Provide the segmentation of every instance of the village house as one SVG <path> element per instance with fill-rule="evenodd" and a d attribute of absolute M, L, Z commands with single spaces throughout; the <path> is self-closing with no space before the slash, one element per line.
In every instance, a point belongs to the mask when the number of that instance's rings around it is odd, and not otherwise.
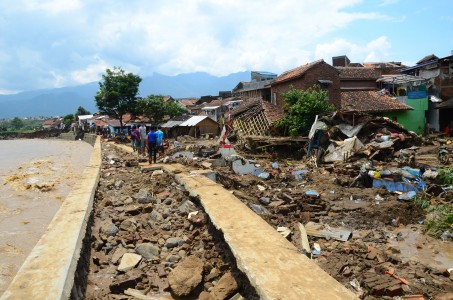
<path fill-rule="evenodd" d="M 427 117 L 427 121 L 432 129 L 436 131 L 439 131 L 447 125 L 453 128 L 453 55 L 440 58 L 433 54 L 431 54 L 418 61 L 415 66 L 409 67 L 399 71 L 403 74 L 418 76 L 427 80 L 427 93 L 430 100 Z"/>
<path fill-rule="evenodd" d="M 42 123 L 42 128 L 45 129 L 61 129 L 65 126 L 64 125 L 62 122 L 62 118 L 56 118 L 48 120 L 47 120 Z"/>
<path fill-rule="evenodd" d="M 269 102 L 271 101 L 271 93 L 270 84 L 277 76 L 277 74 L 269 72 L 259 71 L 251 71 L 251 81 L 247 82 L 241 81 L 234 87 L 232 91 L 232 95 L 240 98 L 245 101 L 249 99 L 254 99 L 259 98 Z"/>
<path fill-rule="evenodd" d="M 199 137 L 205 135 L 215 136 L 218 135 L 220 127 L 218 123 L 210 118 L 206 116 L 193 116 L 178 125 L 177 131 L 178 135 L 187 135 L 198 138 Z"/>
<path fill-rule="evenodd" d="M 272 96 L 271 101 L 274 104 L 283 108 L 285 103 L 282 94 L 288 91 L 292 87 L 299 89 L 305 90 L 318 84 L 322 90 L 323 89 L 327 91 L 329 100 L 335 107 L 339 108 L 341 104 L 339 71 L 338 70 L 321 59 L 298 67 L 283 73 L 276 78 L 270 83 Z"/>

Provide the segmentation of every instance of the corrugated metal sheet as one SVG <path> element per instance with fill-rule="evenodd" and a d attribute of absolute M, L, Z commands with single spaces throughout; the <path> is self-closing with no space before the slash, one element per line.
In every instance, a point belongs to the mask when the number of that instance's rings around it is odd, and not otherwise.
<path fill-rule="evenodd" d="M 172 128 L 177 126 L 184 122 L 185 121 L 170 121 L 172 120 L 168 121 L 162 125 L 160 126 L 163 128 Z"/>
<path fill-rule="evenodd" d="M 209 117 L 207 116 L 194 116 L 192 117 L 186 121 L 178 125 L 182 127 L 188 126 L 188 127 L 197 125 L 198 123 L 207 118 Z"/>

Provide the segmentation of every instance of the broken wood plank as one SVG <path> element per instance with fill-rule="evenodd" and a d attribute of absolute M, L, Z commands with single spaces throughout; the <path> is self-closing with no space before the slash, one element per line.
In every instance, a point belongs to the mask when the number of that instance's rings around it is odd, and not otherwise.
<path fill-rule="evenodd" d="M 302 248 L 307 252 L 305 253 L 310 253 L 310 247 L 306 230 L 305 229 L 304 225 L 298 222 L 299 232 L 300 230 L 301 238 Z"/>
<path fill-rule="evenodd" d="M 331 238 L 342 241 L 347 241 L 352 235 L 352 231 L 347 229 L 341 228 L 333 228 L 317 223 L 312 222 L 308 222 L 305 226 L 305 229 L 307 233 L 307 235 L 318 237 L 327 238 Z"/>
<path fill-rule="evenodd" d="M 135 289 L 129 288 L 123 292 L 126 294 L 126 295 L 134 297 L 135 299 L 144 300 L 173 300 L 174 298 L 170 295 L 154 295 L 156 296 L 149 295 L 145 295 L 140 291 Z"/>

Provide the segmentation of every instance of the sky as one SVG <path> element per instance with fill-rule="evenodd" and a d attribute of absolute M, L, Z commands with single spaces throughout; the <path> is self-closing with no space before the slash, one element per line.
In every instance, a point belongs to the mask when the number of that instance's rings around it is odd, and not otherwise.
<path fill-rule="evenodd" d="M 425 56 L 433 53 L 440 57 L 451 56 L 453 48 L 453 2 L 449 0 L 368 0 L 222 0 L 123 0 L 0 0 L 0 94 L 10 94 L 22 91 L 70 86 L 100 81 L 106 69 L 116 66 L 143 77 L 158 73 L 168 75 L 196 72 L 206 72 L 212 75 L 221 76 L 243 71 L 268 71 L 278 74 L 315 60 L 322 59 L 331 64 L 333 56 L 347 55 L 352 62 L 398 61 L 410 66 Z"/>

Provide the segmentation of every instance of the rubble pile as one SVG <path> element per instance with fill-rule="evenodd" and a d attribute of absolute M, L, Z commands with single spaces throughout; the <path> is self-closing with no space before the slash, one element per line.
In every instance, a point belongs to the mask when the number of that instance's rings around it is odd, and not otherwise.
<path fill-rule="evenodd" d="M 173 158 L 178 162 L 197 168 L 212 168 L 216 174 L 216 180 L 236 196 L 298 248 L 301 253 L 310 257 L 332 276 L 363 299 L 370 299 L 390 297 L 413 297 L 423 299 L 446 296 L 453 292 L 452 261 L 453 245 L 449 242 L 444 242 L 430 238 L 423 233 L 422 226 L 427 217 L 427 212 L 414 204 L 413 196 L 422 191 L 436 197 L 441 196 L 445 188 L 436 183 L 436 168 L 441 167 L 436 156 L 437 147 L 417 147 L 417 160 L 414 168 L 400 163 L 393 154 L 394 147 L 386 159 L 377 160 L 361 155 L 347 157 L 341 161 L 313 166 L 308 159 L 304 161 L 281 160 L 277 161 L 244 159 L 248 153 L 237 153 L 232 150 L 220 159 L 210 159 L 195 155 L 192 159 Z M 403 130 L 405 142 L 413 135 Z M 376 139 L 376 131 L 369 135 Z M 415 244 L 407 245 L 415 240 Z M 404 145 L 412 147 L 410 143 Z"/>
<path fill-rule="evenodd" d="M 159 170 L 142 174 L 138 166 L 137 157 L 119 152 L 114 146 L 103 144 L 103 163 L 100 183 L 95 196 L 95 215 L 92 233 L 90 270 L 88 276 L 87 299 L 132 299 L 143 298 L 147 295 L 171 295 L 175 297 L 198 297 L 198 299 L 227 299 L 239 292 L 248 299 L 257 298 L 253 290 L 236 268 L 228 247 L 211 225 L 207 216 L 195 200 L 189 197 L 183 186 L 177 184 L 171 176 Z"/>

